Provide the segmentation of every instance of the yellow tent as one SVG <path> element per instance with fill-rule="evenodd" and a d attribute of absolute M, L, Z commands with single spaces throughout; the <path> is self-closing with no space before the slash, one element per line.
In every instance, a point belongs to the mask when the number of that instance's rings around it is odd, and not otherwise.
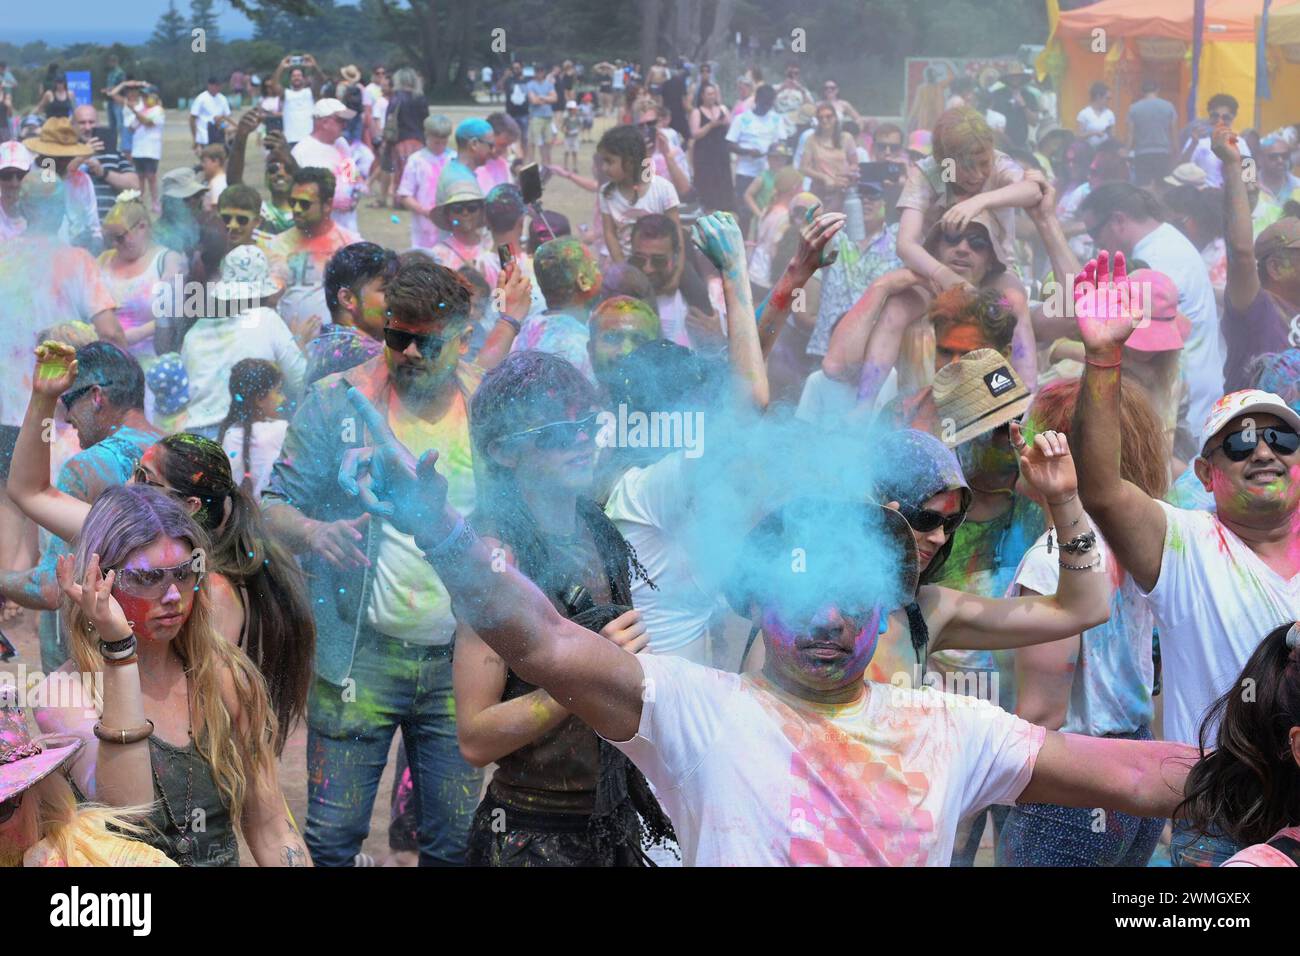
<path fill-rule="evenodd" d="M 1160 84 L 1160 95 L 1174 103 L 1183 122 L 1190 77 L 1194 3 L 1189 0 L 1102 0 L 1089 6 L 1060 13 L 1039 69 L 1056 78 L 1063 126 L 1072 127 L 1076 113 L 1088 103 L 1088 88 L 1099 79 L 1112 87 L 1118 135 L 1127 137 L 1127 110 L 1149 78 Z M 1241 105 L 1239 126 L 1254 125 L 1257 19 L 1262 7 L 1260 0 L 1207 0 L 1198 90 L 1198 114 L 1211 94 L 1223 92 L 1234 96 Z M 1289 63 L 1282 45 L 1269 53 L 1272 99 L 1262 103 L 1261 129 L 1269 129 L 1300 117 L 1300 62 Z M 1269 21 L 1300 26 L 1300 0 L 1273 0 Z M 1270 29 L 1270 48 L 1276 42 Z"/>

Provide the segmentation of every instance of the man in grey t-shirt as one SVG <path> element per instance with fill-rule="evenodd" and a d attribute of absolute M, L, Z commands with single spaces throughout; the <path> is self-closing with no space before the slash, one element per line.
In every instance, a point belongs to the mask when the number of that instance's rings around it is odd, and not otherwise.
<path fill-rule="evenodd" d="M 1169 101 L 1160 98 L 1158 83 L 1148 80 L 1142 86 L 1143 97 L 1130 106 L 1128 117 L 1133 164 L 1137 184 L 1145 187 L 1167 175 L 1171 169 L 1177 119 L 1177 111 Z"/>

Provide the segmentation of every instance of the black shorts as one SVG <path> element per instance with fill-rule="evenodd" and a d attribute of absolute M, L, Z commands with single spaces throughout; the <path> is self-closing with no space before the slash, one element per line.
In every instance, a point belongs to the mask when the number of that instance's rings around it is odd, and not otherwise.
<path fill-rule="evenodd" d="M 7 483 L 12 459 L 19 431 L 17 426 L 0 425 L 0 483 Z"/>
<path fill-rule="evenodd" d="M 132 162 L 138 173 L 146 175 L 151 175 L 157 172 L 159 165 L 159 160 L 154 158 L 132 157 Z"/>
<path fill-rule="evenodd" d="M 613 89 L 612 81 L 606 81 L 599 84 L 598 90 L 600 93 L 607 94 L 612 93 Z"/>

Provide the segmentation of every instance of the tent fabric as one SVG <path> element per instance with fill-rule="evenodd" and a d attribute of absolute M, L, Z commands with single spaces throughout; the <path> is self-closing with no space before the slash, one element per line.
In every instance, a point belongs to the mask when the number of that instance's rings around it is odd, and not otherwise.
<path fill-rule="evenodd" d="M 1075 10 L 1061 12 L 1056 34 L 1063 38 L 1091 35 L 1092 29 L 1103 28 L 1109 37 L 1162 37 L 1190 42 L 1191 38 L 1194 4 L 1188 0 L 1144 0 L 1140 4 L 1128 0 L 1103 0 L 1097 3 Z M 1256 21 L 1262 5 L 1258 0 L 1207 0 L 1205 41 L 1206 45 L 1223 41 L 1253 41 L 1257 28 Z M 1270 16 L 1271 20 L 1282 11 L 1291 8 L 1300 0 L 1274 0 Z"/>
<path fill-rule="evenodd" d="M 1268 45 L 1300 44 L 1300 4 L 1279 10 L 1275 9 L 1270 10 L 1267 40 Z"/>

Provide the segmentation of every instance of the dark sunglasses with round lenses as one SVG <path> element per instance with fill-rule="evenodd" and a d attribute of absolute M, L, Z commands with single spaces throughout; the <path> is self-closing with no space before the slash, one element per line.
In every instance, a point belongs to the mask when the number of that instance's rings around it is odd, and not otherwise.
<path fill-rule="evenodd" d="M 965 520 L 967 513 L 963 510 L 951 515 L 947 515 L 927 509 L 900 507 L 900 512 L 911 528 L 918 533 L 923 534 L 929 533 L 942 526 L 945 536 L 951 537 Z"/>
<path fill-rule="evenodd" d="M 949 245 L 956 246 L 964 240 L 971 250 L 977 252 L 986 252 L 992 248 L 991 240 L 980 230 L 969 230 L 963 233 L 955 234 L 943 233 L 943 241 Z"/>
<path fill-rule="evenodd" d="M 200 574 L 194 567 L 191 560 L 174 566 L 161 568 L 118 568 L 114 587 L 131 596 L 157 600 L 165 596 L 173 585 L 181 592 L 196 588 Z"/>
<path fill-rule="evenodd" d="M 461 217 L 467 217 L 482 212 L 485 202 L 478 200 L 459 202 L 449 204 L 445 207 L 448 214 L 452 216 Z"/>
<path fill-rule="evenodd" d="M 219 214 L 222 221 L 226 226 L 230 226 L 232 223 L 236 224 L 241 228 L 247 227 L 253 220 L 252 214 L 245 214 L 222 212 Z"/>
<path fill-rule="evenodd" d="M 594 413 L 580 420 L 553 422 L 510 435 L 510 439 L 532 437 L 537 448 L 543 450 L 564 450 L 592 441 L 597 433 L 598 413 Z"/>
<path fill-rule="evenodd" d="M 289 199 L 289 207 L 295 212 L 308 210 L 317 201 L 295 197 Z"/>
<path fill-rule="evenodd" d="M 1300 435 L 1290 428 L 1269 427 L 1246 429 L 1228 434 L 1222 443 L 1206 451 L 1206 458 L 1216 450 L 1221 450 L 1230 461 L 1239 462 L 1247 460 L 1255 451 L 1260 440 L 1264 441 L 1273 452 L 1279 455 L 1292 455 L 1300 448 Z"/>
<path fill-rule="evenodd" d="M 431 360 L 438 358 L 447 340 L 437 335 L 413 333 L 386 326 L 384 330 L 384 339 L 387 347 L 396 352 L 404 352 L 414 342 L 419 352 L 424 358 Z"/>
<path fill-rule="evenodd" d="M 671 265 L 672 257 L 666 254 L 653 254 L 648 256 L 643 254 L 635 253 L 627 257 L 628 263 L 638 269 L 644 271 L 647 265 L 653 265 L 656 270 L 665 270 Z"/>

